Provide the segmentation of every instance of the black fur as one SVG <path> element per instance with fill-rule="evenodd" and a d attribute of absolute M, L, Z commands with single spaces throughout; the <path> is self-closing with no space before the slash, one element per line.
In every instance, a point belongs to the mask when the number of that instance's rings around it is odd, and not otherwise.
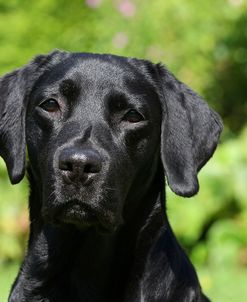
<path fill-rule="evenodd" d="M 10 295 L 9 302 L 39 301 L 54 302 L 70 301 L 97 302 L 172 301 L 177 302 L 208 301 L 201 291 L 195 270 L 174 236 L 166 216 L 164 178 L 175 193 L 187 197 L 196 194 L 198 190 L 197 173 L 212 155 L 216 147 L 222 127 L 220 118 L 200 97 L 178 80 L 164 67 L 147 61 L 110 55 L 101 55 L 55 51 L 50 54 L 39 56 L 22 68 L 0 78 L 0 154 L 6 162 L 10 179 L 13 184 L 21 181 L 25 172 L 25 151 L 27 146 L 29 159 L 28 168 L 30 187 L 30 235 L 26 255 Z"/>

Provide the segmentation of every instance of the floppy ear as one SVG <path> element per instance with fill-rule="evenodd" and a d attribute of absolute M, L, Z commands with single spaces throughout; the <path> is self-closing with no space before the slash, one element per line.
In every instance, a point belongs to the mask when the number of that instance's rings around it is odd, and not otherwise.
<path fill-rule="evenodd" d="M 14 184 L 22 180 L 25 172 L 25 121 L 27 102 L 27 97 L 34 83 L 47 67 L 51 63 L 58 59 L 59 55 L 63 52 L 56 51 L 46 55 L 41 55 L 37 57 L 27 65 L 20 69 L 18 69 L 0 78 L 0 156 L 2 156 L 7 166 L 9 177 L 13 185 Z"/>
<path fill-rule="evenodd" d="M 223 126 L 220 118 L 218 114 L 209 108 L 207 104 L 194 92 L 184 84 L 180 82 L 168 71 L 162 65 L 157 65 L 162 91 L 161 101 L 163 118 L 162 119 L 161 140 L 161 157 L 168 183 L 173 192 L 181 196 L 189 197 L 194 195 L 198 192 L 199 188 L 197 173 L 213 154 L 216 148 Z"/>

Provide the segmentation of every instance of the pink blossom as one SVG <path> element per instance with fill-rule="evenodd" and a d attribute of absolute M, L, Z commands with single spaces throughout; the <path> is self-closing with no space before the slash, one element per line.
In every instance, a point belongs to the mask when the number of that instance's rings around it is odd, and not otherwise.
<path fill-rule="evenodd" d="M 85 0 L 86 5 L 92 8 L 96 8 L 100 6 L 102 2 L 102 0 Z"/>
<path fill-rule="evenodd" d="M 136 7 L 134 3 L 129 0 L 125 0 L 121 1 L 118 5 L 118 10 L 126 17 L 133 17 L 135 15 L 136 11 Z"/>

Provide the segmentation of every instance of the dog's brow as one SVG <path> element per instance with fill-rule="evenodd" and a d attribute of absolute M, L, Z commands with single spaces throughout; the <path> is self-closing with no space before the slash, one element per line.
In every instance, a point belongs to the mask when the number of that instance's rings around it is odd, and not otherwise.
<path fill-rule="evenodd" d="M 59 88 L 60 93 L 64 95 L 64 96 L 68 98 L 72 98 L 72 99 L 79 95 L 80 91 L 80 88 L 74 80 L 70 79 L 65 79 L 60 83 Z"/>

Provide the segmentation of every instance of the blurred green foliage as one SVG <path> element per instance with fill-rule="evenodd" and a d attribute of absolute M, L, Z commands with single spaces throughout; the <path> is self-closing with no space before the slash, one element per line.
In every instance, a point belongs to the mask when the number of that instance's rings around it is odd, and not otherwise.
<path fill-rule="evenodd" d="M 168 209 L 170 220 L 180 241 L 188 252 L 197 268 L 204 291 L 216 302 L 245 302 L 247 295 L 247 222 L 247 105 L 246 98 L 247 62 L 247 3 L 243 0 L 188 1 L 176 0 L 171 1 L 157 0 L 153 1 L 143 0 L 41 0 L 37 1 L 19 0 L 0 0 L 0 75 L 24 64 L 37 53 L 45 53 L 55 48 L 73 51 L 83 51 L 116 54 L 149 59 L 155 62 L 161 61 L 167 64 L 177 77 L 202 95 L 224 118 L 225 130 L 222 141 L 213 158 L 200 172 L 201 191 L 196 197 L 189 199 L 179 198 L 168 190 Z M 4 164 L 1 159 L 0 164 L 0 301 L 6 301 L 8 292 L 24 254 L 28 231 L 28 219 L 27 208 L 28 188 L 26 180 L 14 187 L 9 184 Z"/>

